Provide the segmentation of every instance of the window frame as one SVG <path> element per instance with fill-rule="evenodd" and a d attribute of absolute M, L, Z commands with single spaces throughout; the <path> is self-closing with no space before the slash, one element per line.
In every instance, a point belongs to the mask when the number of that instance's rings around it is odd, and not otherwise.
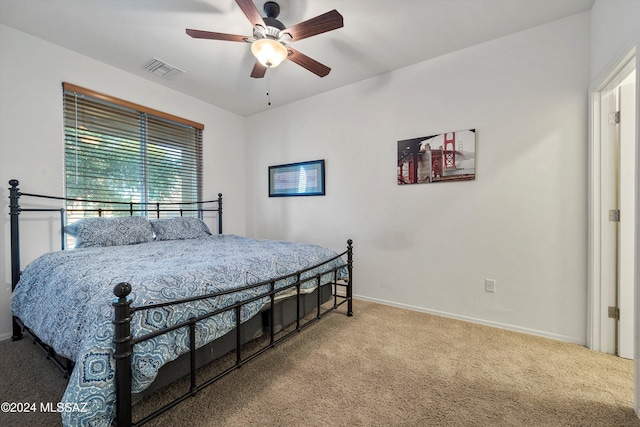
<path fill-rule="evenodd" d="M 67 197 L 74 198 L 68 194 L 67 181 L 67 148 L 68 144 L 67 131 L 67 109 L 65 105 L 69 93 L 82 96 L 90 101 L 95 100 L 96 104 L 105 103 L 111 104 L 116 108 L 120 108 L 131 111 L 138 116 L 138 125 L 145 135 L 153 125 L 149 125 L 149 119 L 155 122 L 165 122 L 171 125 L 185 126 L 194 130 L 195 145 L 193 159 L 196 167 L 195 176 L 196 180 L 195 187 L 196 200 L 183 199 L 182 202 L 190 203 L 202 200 L 203 188 L 203 173 L 202 169 L 203 159 L 203 140 L 202 136 L 204 128 L 203 124 L 134 103 L 69 83 L 65 82 L 61 85 L 63 89 L 63 111 L 64 121 L 63 125 L 64 143 L 64 192 Z M 157 200 L 149 200 L 149 184 L 143 180 L 140 184 L 140 200 L 143 204 L 160 202 Z M 152 142 L 141 136 L 139 142 L 144 148 L 141 152 L 141 164 L 146 171 L 150 166 L 149 160 L 145 158 L 143 153 Z"/>

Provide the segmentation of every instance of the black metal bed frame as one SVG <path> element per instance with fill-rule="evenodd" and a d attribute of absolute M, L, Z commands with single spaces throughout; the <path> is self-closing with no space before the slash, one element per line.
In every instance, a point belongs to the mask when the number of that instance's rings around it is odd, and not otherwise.
<path fill-rule="evenodd" d="M 170 409 L 243 365 L 342 305 L 347 304 L 347 316 L 353 316 L 352 293 L 353 242 L 349 238 L 346 251 L 330 259 L 297 272 L 240 288 L 163 303 L 141 306 L 133 306 L 129 295 L 132 289 L 129 283 L 119 283 L 113 288 L 116 298 L 112 304 L 114 308 L 114 356 L 116 367 L 116 405 L 115 424 L 122 427 L 142 425 Z M 134 345 L 181 328 L 189 328 L 190 387 L 189 391 L 134 423 L 132 419 L 131 362 Z M 19 181 L 14 179 L 9 181 L 11 253 L 12 292 L 19 281 L 21 272 L 20 261 L 19 216 L 22 212 L 60 212 L 61 248 L 65 249 L 66 244 L 63 229 L 66 223 L 66 213 L 71 211 L 94 212 L 99 216 L 107 212 L 127 212 L 131 215 L 137 213 L 146 215 L 155 211 L 157 218 L 163 212 L 196 212 L 201 219 L 204 212 L 218 212 L 218 234 L 222 234 L 222 193 L 218 194 L 218 200 L 192 202 L 196 207 L 192 209 L 160 208 L 165 205 L 185 205 L 185 203 L 158 203 L 110 202 L 50 196 L 21 192 L 18 187 Z M 235 364 L 198 385 L 196 378 L 196 348 L 195 335 L 197 323 L 230 310 L 234 310 L 236 320 Z M 269 298 L 270 324 L 274 326 L 275 295 L 289 289 L 295 290 L 296 314 L 295 327 L 277 337 L 272 326 L 267 344 L 244 357 L 241 352 L 242 343 L 241 318 L 240 314 L 242 306 L 260 299 Z M 202 300 L 243 290 L 266 288 L 269 290 L 251 298 L 140 337 L 133 337 L 130 330 L 131 316 L 141 311 Z M 63 208 L 22 208 L 19 204 L 20 196 L 68 201 L 96 202 L 106 205 L 128 205 L 124 208 L 72 210 Z M 66 360 L 60 362 L 52 348 L 44 343 L 17 318 L 13 316 L 13 341 L 22 339 L 24 329 L 34 337 L 34 343 L 40 344 L 51 360 L 68 376 L 73 368 L 73 362 Z M 317 291 L 317 303 L 315 316 L 305 318 L 306 314 L 301 312 L 301 284 L 316 280 Z M 340 283 L 338 279 L 338 271 L 344 267 L 335 267 L 309 278 L 302 279 L 301 275 L 346 255 L 348 278 Z M 332 273 L 331 283 L 322 286 L 333 286 L 333 304 L 323 309 L 320 289 L 321 277 Z M 292 280 L 290 284 L 276 289 L 276 283 Z M 204 208 L 206 203 L 217 203 L 217 208 Z M 339 287 L 344 288 L 344 296 L 337 291 Z"/>

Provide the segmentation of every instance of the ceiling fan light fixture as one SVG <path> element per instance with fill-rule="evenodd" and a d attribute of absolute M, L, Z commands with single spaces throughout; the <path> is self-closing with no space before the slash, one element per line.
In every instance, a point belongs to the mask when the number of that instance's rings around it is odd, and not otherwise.
<path fill-rule="evenodd" d="M 186 29 L 186 33 L 193 38 L 250 43 L 252 53 L 256 59 L 250 75 L 253 78 L 263 78 L 266 74 L 267 70 L 277 66 L 286 59 L 308 70 L 320 77 L 325 77 L 330 73 L 330 68 L 292 48 L 288 47 L 290 43 L 344 27 L 344 20 L 341 14 L 335 9 L 291 26 L 286 26 L 277 19 L 280 11 L 279 5 L 273 1 L 267 1 L 264 6 L 265 18 L 261 15 L 255 4 L 256 0 L 234 0 L 253 27 L 253 37 L 239 35 L 191 29 Z"/>
<path fill-rule="evenodd" d="M 269 68 L 277 67 L 280 63 L 286 59 L 288 55 L 288 51 L 284 45 L 276 40 L 268 38 L 263 38 L 253 42 L 251 46 L 251 51 L 252 53 L 260 63 Z"/>

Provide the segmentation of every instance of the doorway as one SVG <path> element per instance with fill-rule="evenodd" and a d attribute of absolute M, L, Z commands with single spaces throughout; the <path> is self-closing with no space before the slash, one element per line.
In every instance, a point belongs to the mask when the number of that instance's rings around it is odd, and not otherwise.
<path fill-rule="evenodd" d="M 635 299 L 634 283 L 635 269 L 636 203 L 636 147 L 635 143 L 636 125 L 635 121 L 636 113 L 636 72 L 634 59 L 634 68 L 617 88 L 617 94 L 620 116 L 617 139 L 618 147 L 618 169 L 617 173 L 618 207 L 620 214 L 617 224 L 618 247 L 618 287 L 619 327 L 617 332 L 618 350 L 617 354 L 621 357 L 634 360 L 635 315 L 634 317 Z"/>
<path fill-rule="evenodd" d="M 635 352 L 635 292 L 636 218 L 637 195 L 636 186 L 636 79 L 636 54 L 634 49 L 623 59 L 601 86 L 592 93 L 592 143 L 590 153 L 590 201 L 589 224 L 590 284 L 591 288 L 590 299 L 591 320 L 588 339 L 590 348 L 633 360 Z"/>

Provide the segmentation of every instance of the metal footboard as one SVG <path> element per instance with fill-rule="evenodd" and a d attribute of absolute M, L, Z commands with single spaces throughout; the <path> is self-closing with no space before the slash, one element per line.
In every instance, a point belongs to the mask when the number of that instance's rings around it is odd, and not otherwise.
<path fill-rule="evenodd" d="M 279 343 L 300 331 L 325 315 L 346 303 L 348 316 L 352 316 L 352 285 L 353 241 L 348 239 L 346 251 L 324 262 L 294 273 L 241 288 L 184 299 L 168 303 L 162 303 L 137 307 L 131 305 L 130 293 L 132 289 L 129 283 L 121 283 L 115 286 L 114 291 L 116 298 L 113 303 L 115 316 L 113 322 L 115 330 L 114 338 L 116 367 L 116 388 L 117 398 L 116 423 L 119 427 L 140 426 L 158 416 L 222 378 Z M 134 345 L 181 328 L 189 328 L 190 386 L 189 391 L 134 423 L 132 419 L 131 366 Z M 231 367 L 200 383 L 196 382 L 196 342 L 195 335 L 197 323 L 231 310 L 235 312 L 236 326 L 235 363 Z M 276 294 L 294 288 L 297 308 L 297 314 L 294 329 L 277 337 L 273 327 L 270 331 L 269 342 L 243 358 L 241 351 L 242 344 L 241 329 L 241 309 L 243 305 L 268 297 L 270 307 L 271 325 L 274 325 L 274 311 Z M 202 300 L 243 290 L 258 289 L 267 286 L 269 290 L 249 299 L 230 305 L 140 337 L 132 337 L 130 326 L 132 316 L 142 311 L 167 306 Z M 315 316 L 309 318 L 303 323 L 304 313 L 300 311 L 301 285 L 314 280 L 318 296 Z M 346 255 L 348 265 L 336 267 L 318 274 L 311 278 L 302 278 L 303 273 L 317 268 Z M 328 285 L 334 287 L 333 303 L 323 311 L 320 288 Z M 347 268 L 348 278 L 343 282 L 338 281 L 338 271 Z M 276 288 L 278 282 L 294 279 L 293 283 Z M 321 278 L 331 274 L 330 282 L 322 285 Z M 343 296 L 336 290 L 341 287 L 346 288 Z"/>

